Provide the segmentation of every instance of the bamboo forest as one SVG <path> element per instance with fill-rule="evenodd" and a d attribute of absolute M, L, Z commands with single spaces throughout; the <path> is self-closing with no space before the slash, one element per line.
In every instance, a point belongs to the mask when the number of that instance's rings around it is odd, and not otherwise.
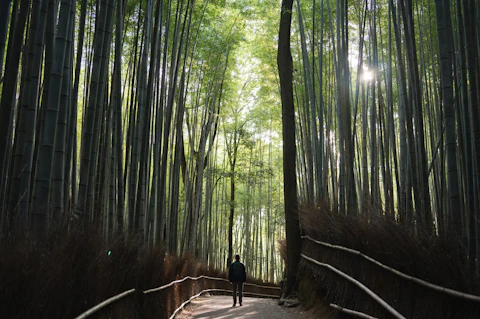
<path fill-rule="evenodd" d="M 344 296 L 331 276 L 309 264 L 306 253 L 316 254 L 317 263 L 328 259 L 351 266 L 355 263 L 311 247 L 310 237 L 364 253 L 407 275 L 471 295 L 476 304 L 461 309 L 477 309 L 455 316 L 443 309 L 445 318 L 474 318 L 480 301 L 480 8 L 477 0 L 0 0 L 0 270 L 5 287 L 16 287 L 6 300 L 23 299 L 23 285 L 43 270 L 66 281 L 75 276 L 79 289 L 101 291 L 77 307 L 56 305 L 51 312 L 44 302 L 45 318 L 71 318 L 115 294 L 131 288 L 146 290 L 185 276 L 201 275 L 227 271 L 238 253 L 253 282 L 282 286 L 282 299 L 305 288 L 301 283 L 312 277 L 326 296 L 337 301 L 340 308 L 359 303 Z M 95 272 L 102 273 L 99 259 L 107 258 L 112 275 L 133 273 L 114 288 L 101 290 Z M 394 306 L 408 318 L 442 318 L 409 305 Z M 133 297 L 112 317 L 146 318 L 150 315 L 126 315 Z M 176 299 L 171 305 L 150 308 L 169 317 L 179 303 Z M 375 305 L 361 311 L 390 319 Z M 23 318 L 35 315 L 8 310 L 5 318 Z M 156 268 L 162 273 L 151 279 L 145 274 Z M 56 271 L 62 267 L 76 270 L 71 274 Z M 437 266 L 453 277 L 430 270 Z"/>

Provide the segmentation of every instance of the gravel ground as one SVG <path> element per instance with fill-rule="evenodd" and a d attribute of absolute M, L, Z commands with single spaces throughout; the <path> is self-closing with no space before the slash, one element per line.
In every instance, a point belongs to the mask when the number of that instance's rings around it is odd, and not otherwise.
<path fill-rule="evenodd" d="M 205 296 L 194 300 L 180 313 L 174 318 L 179 319 L 190 319 L 194 318 L 211 319 L 230 319 L 247 318 L 270 319 L 296 319 L 319 318 L 318 314 L 311 316 L 300 307 L 290 308 L 281 307 L 277 305 L 277 300 L 271 299 L 244 297 L 243 306 L 238 306 L 232 307 L 233 302 L 231 296 Z"/>

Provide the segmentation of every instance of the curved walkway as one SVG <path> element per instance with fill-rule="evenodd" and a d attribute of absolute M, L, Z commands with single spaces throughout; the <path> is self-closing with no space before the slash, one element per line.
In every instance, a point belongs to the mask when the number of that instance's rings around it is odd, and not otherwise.
<path fill-rule="evenodd" d="M 211 319 L 234 319 L 245 318 L 268 319 L 288 319 L 305 318 L 300 316 L 300 309 L 296 308 L 286 308 L 276 305 L 278 300 L 246 297 L 243 298 L 243 306 L 238 306 L 232 307 L 233 301 L 231 296 L 205 296 L 193 300 L 180 314 L 175 317 L 177 319 L 190 319 L 194 318 Z"/>

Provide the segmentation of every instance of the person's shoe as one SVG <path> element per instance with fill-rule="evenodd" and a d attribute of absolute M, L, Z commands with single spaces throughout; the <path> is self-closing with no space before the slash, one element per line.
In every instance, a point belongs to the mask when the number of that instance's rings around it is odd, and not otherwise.
<path fill-rule="evenodd" d="M 241 301 L 239 305 L 242 306 L 242 302 Z"/>
<path fill-rule="evenodd" d="M 236 303 L 235 303 L 231 306 L 234 307 L 236 306 Z"/>

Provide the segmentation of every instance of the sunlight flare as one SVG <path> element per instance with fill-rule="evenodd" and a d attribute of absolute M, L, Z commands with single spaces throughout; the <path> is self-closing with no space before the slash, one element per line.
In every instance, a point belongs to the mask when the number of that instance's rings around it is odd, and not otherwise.
<path fill-rule="evenodd" d="M 370 82 L 371 81 L 374 79 L 374 73 L 371 71 L 367 69 L 365 70 L 364 70 L 361 77 L 362 81 L 366 82 Z"/>

